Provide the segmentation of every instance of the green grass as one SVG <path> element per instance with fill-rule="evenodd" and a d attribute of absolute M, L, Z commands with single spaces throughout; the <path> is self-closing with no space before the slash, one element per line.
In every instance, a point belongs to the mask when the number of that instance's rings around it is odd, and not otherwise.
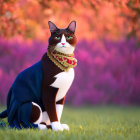
<path fill-rule="evenodd" d="M 66 123 L 70 126 L 70 130 L 69 132 L 65 131 L 61 132 L 54 132 L 50 130 L 33 130 L 29 129 L 17 130 L 9 129 L 8 127 L 4 129 L 0 129 L 0 140 L 16 140 L 14 139 L 21 140 L 64 140 L 62 139 L 71 140 L 140 140 L 140 108 L 138 107 L 114 107 L 110 106 L 104 107 L 87 107 L 77 108 L 65 106 L 61 122 Z"/>

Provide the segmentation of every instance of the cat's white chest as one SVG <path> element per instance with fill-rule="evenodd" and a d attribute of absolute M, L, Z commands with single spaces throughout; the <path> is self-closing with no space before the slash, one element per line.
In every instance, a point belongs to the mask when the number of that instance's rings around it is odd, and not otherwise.
<path fill-rule="evenodd" d="M 50 86 L 57 88 L 58 88 L 58 91 L 56 97 L 56 101 L 58 101 L 64 97 L 69 89 L 73 81 L 74 77 L 74 70 L 75 69 L 71 68 L 66 72 L 62 72 L 54 76 L 56 79 Z"/>

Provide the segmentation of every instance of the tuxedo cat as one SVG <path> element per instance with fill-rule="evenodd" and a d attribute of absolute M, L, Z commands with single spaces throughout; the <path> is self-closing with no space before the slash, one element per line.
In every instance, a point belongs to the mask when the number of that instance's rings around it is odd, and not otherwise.
<path fill-rule="evenodd" d="M 22 127 L 27 128 L 36 128 L 45 129 L 50 128 L 55 131 L 69 130 L 69 126 L 66 124 L 61 124 L 60 122 L 64 104 L 65 96 L 71 85 L 73 81 L 74 77 L 74 70 L 73 68 L 77 65 L 77 61 L 74 57 L 74 52 L 77 39 L 75 35 L 76 22 L 72 21 L 66 29 L 61 29 L 57 28 L 55 24 L 50 21 L 48 22 L 51 35 L 49 39 L 49 43 L 47 53 L 45 53 L 41 60 L 32 66 L 21 72 L 17 77 L 10 89 L 7 98 L 7 109 L 0 114 L 0 118 L 8 117 L 8 120 L 10 127 L 15 128 L 21 129 Z"/>

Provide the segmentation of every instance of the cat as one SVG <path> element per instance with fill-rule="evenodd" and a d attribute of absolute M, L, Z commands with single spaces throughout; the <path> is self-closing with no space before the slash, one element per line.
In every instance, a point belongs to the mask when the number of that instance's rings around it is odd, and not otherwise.
<path fill-rule="evenodd" d="M 60 122 L 64 104 L 66 94 L 70 87 L 74 79 L 74 68 L 77 64 L 77 60 L 74 56 L 74 52 L 77 40 L 75 33 L 76 25 L 76 21 L 72 21 L 67 28 L 63 29 L 59 29 L 53 22 L 50 21 L 48 22 L 51 35 L 48 42 L 49 42 L 47 53 L 45 53 L 40 61 L 18 74 L 8 93 L 7 100 L 7 109 L 0 114 L 0 118 L 4 118 L 8 117 L 8 122 L 10 127 L 19 129 L 24 128 L 33 128 L 46 129 L 50 128 L 55 131 L 69 130 L 69 126 L 66 124 L 61 124 Z"/>

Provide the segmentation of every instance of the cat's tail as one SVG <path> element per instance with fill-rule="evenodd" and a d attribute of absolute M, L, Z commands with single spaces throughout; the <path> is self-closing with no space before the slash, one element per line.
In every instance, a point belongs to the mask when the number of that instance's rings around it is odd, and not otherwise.
<path fill-rule="evenodd" d="M 7 117 L 8 115 L 7 114 L 7 110 L 4 110 L 4 111 L 0 113 L 0 118 L 2 119 Z"/>
<path fill-rule="evenodd" d="M 2 119 L 8 117 L 7 110 L 4 110 L 4 111 L 0 113 L 0 119 Z M 0 122 L 0 128 L 5 128 L 6 126 L 5 122 L 1 121 L 3 122 Z"/>

